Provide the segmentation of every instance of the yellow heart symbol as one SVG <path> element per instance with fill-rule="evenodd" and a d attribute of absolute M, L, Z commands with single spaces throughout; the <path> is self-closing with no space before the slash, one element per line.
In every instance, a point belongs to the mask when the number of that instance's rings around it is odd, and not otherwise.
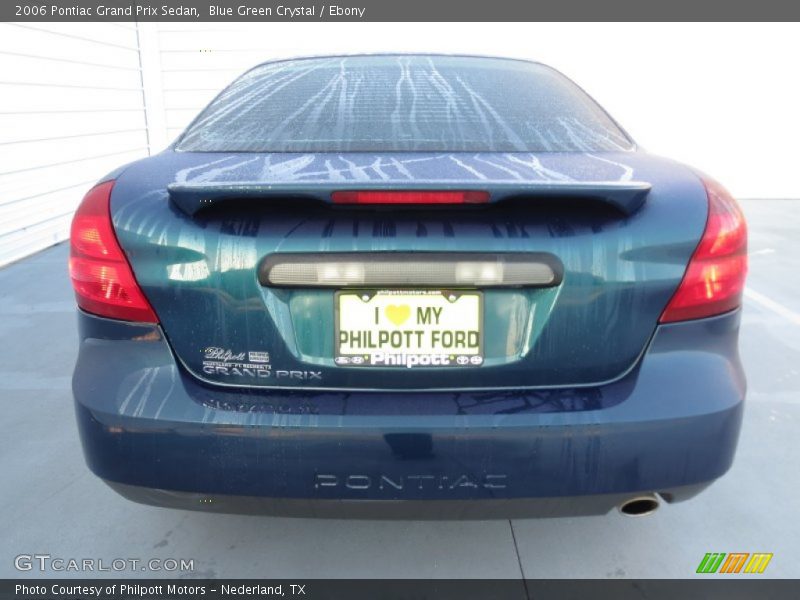
<path fill-rule="evenodd" d="M 397 306 L 392 304 L 387 306 L 385 309 L 386 316 L 397 326 L 401 325 L 409 318 L 411 311 L 409 305 L 401 305 Z"/>

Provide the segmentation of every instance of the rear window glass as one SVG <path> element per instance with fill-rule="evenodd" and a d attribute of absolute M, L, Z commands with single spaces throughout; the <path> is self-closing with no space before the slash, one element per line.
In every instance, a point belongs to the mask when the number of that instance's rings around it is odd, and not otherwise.
<path fill-rule="evenodd" d="M 631 142 L 598 105 L 570 81 L 545 65 L 505 59 L 434 56 L 361 56 L 306 59 L 269 63 L 254 68 L 233 83 L 201 113 L 180 139 L 178 151 L 340 152 L 463 151 L 487 152 L 610 151 L 631 149 Z"/>

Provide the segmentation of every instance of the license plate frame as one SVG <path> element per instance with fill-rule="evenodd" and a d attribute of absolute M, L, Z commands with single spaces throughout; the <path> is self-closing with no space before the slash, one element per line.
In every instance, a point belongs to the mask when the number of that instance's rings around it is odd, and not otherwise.
<path fill-rule="evenodd" d="M 409 368 L 474 368 L 484 365 L 484 293 L 478 290 L 405 289 L 341 289 L 334 293 L 334 362 L 338 367 Z M 399 349 L 381 344 L 381 349 L 369 349 L 354 351 L 351 344 L 345 344 L 340 336 L 342 331 L 353 332 L 352 323 L 346 313 L 358 306 L 355 302 L 363 303 L 365 313 L 372 313 L 377 326 L 358 331 L 371 331 L 372 344 L 384 339 L 380 332 L 388 329 L 391 337 L 394 331 L 400 331 L 403 340 L 420 347 Z M 394 304 L 394 309 L 402 309 L 404 305 L 409 307 L 408 321 L 413 316 L 415 329 L 409 329 L 411 323 L 388 323 L 390 306 Z M 455 311 L 447 311 L 446 324 L 461 316 L 467 319 L 466 328 L 448 329 L 439 325 L 445 308 L 454 308 L 466 301 L 467 306 Z M 433 312 L 426 313 L 429 318 L 436 316 L 437 323 L 419 325 L 417 321 L 422 316 L 416 311 L 419 307 Z M 463 342 L 468 347 L 453 347 L 449 350 L 443 345 L 447 342 Z M 434 343 L 435 335 L 432 331 L 439 331 L 438 344 Z M 348 300 L 349 307 L 343 307 L 343 298 Z M 433 310 L 437 307 L 442 307 L 437 316 Z M 378 327 L 376 321 L 384 321 L 383 327 Z M 394 317 L 400 318 L 400 311 L 395 311 Z M 343 318 L 348 321 L 343 329 Z M 383 358 L 377 358 L 381 351 Z M 405 331 L 413 331 L 409 336 Z M 416 331 L 422 331 L 421 337 Z"/>

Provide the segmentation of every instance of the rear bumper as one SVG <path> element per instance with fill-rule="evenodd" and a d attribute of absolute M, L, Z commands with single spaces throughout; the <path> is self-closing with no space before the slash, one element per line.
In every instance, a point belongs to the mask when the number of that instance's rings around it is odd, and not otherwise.
<path fill-rule="evenodd" d="M 158 327 L 122 323 L 80 314 L 81 347 L 73 381 L 77 420 L 89 468 L 126 497 L 146 503 L 202 510 L 320 516 L 475 518 L 605 513 L 627 497 L 642 492 L 656 492 L 672 502 L 690 497 L 727 470 L 733 459 L 742 417 L 745 383 L 736 347 L 739 311 L 718 317 L 659 327 L 639 365 L 618 382 L 592 388 L 485 393 L 248 392 L 203 386 L 180 369 Z"/>
<path fill-rule="evenodd" d="M 631 493 L 588 495 L 546 498 L 502 498 L 459 500 L 403 500 L 391 499 L 377 500 L 341 499 L 285 498 L 216 494 L 212 495 L 190 492 L 156 489 L 106 481 L 109 486 L 122 496 L 132 501 L 155 506 L 209 512 L 297 517 L 362 519 L 468 520 L 473 519 L 543 518 L 552 517 L 603 515 L 632 497 Z M 661 498 L 671 503 L 686 500 L 700 493 L 709 484 L 705 483 L 663 490 Z"/>

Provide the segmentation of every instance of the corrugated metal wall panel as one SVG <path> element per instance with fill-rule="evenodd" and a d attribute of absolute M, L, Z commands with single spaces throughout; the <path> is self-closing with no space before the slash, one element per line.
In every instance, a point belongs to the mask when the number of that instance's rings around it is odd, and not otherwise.
<path fill-rule="evenodd" d="M 116 166 L 147 155 L 149 143 L 143 96 L 137 28 L 134 24 L 11 24 L 0 24 L 0 139 L 0 265 L 6 264 L 67 238 L 72 214 L 86 190 L 99 178 Z"/>

